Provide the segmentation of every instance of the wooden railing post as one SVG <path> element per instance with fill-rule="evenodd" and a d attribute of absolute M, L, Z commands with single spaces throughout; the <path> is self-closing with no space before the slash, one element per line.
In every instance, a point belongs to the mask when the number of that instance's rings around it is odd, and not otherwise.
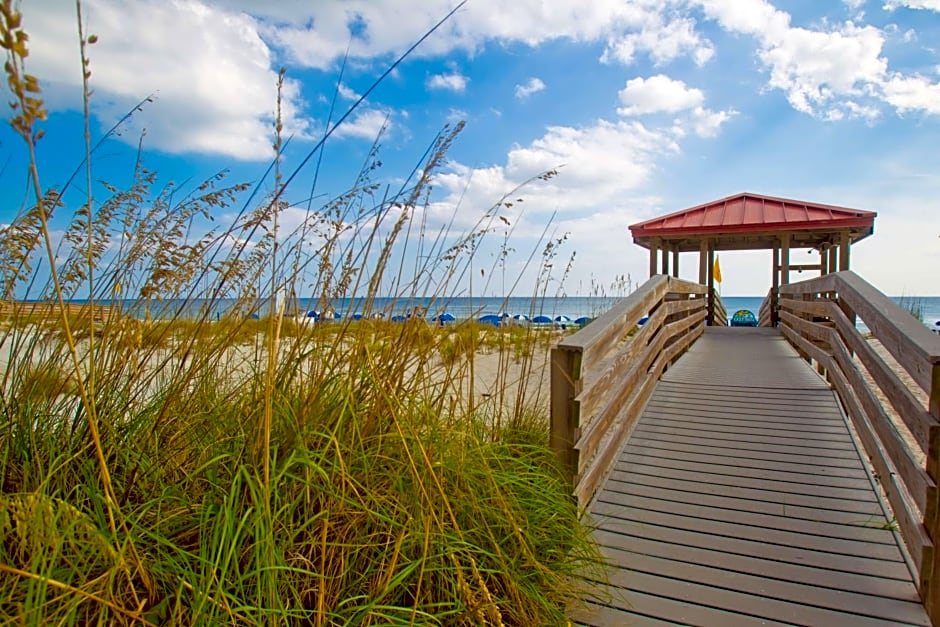
<path fill-rule="evenodd" d="M 578 465 L 578 453 L 574 446 L 578 438 L 579 418 L 575 398 L 581 389 L 581 352 L 570 348 L 556 347 L 551 350 L 550 390 L 550 445 L 555 452 L 573 488 L 575 484 Z"/>
<path fill-rule="evenodd" d="M 922 569 L 920 585 L 921 597 L 933 625 L 940 626 L 940 551 L 936 550 L 940 544 L 940 508 L 934 493 L 932 502 L 928 502 L 924 514 L 924 522 L 928 535 L 935 547 L 930 565 Z M 936 484 L 940 486 L 940 425 L 933 425 L 929 431 L 929 444 L 927 453 L 926 468 L 928 474 Z M 933 364 L 931 371 L 931 382 L 928 403 L 928 413 L 940 421 L 940 364 Z"/>

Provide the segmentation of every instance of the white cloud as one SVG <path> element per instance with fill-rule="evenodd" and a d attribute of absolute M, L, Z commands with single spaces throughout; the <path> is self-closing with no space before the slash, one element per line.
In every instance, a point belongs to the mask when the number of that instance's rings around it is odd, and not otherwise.
<path fill-rule="evenodd" d="M 821 30 L 791 26 L 791 16 L 775 8 L 765 0 L 694 0 L 702 5 L 707 16 L 715 20 L 728 31 L 755 36 L 759 44 L 758 57 L 770 71 L 769 86 L 784 91 L 790 103 L 796 110 L 828 120 L 862 118 L 870 121 L 878 117 L 877 103 L 888 103 L 900 113 L 919 111 L 930 114 L 940 113 L 935 99 L 929 97 L 940 90 L 940 86 L 920 76 L 909 76 L 889 70 L 888 60 L 883 54 L 886 33 L 871 25 L 858 25 L 850 21 Z M 940 4 L 940 0 L 905 1 L 909 8 L 931 8 Z M 890 6 L 900 6 L 899 2 L 890 2 Z"/>
<path fill-rule="evenodd" d="M 695 107 L 704 102 L 704 95 L 700 90 L 688 87 L 684 82 L 659 74 L 646 79 L 639 77 L 627 81 L 626 86 L 618 93 L 620 101 L 624 106 L 618 109 L 618 113 L 622 115 L 632 115 L 662 112 L 675 112 Z"/>
<path fill-rule="evenodd" d="M 883 6 L 884 10 L 889 11 L 893 11 L 899 8 L 905 8 L 919 10 L 925 10 L 940 11 L 940 0 L 888 0 Z"/>
<path fill-rule="evenodd" d="M 465 91 L 469 79 L 458 72 L 450 72 L 452 73 L 432 75 L 427 81 L 426 84 L 429 89 L 440 89 L 453 91 L 458 93 Z"/>
<path fill-rule="evenodd" d="M 661 113 L 688 113 L 675 121 L 674 130 L 679 136 L 685 135 L 687 125 L 700 137 L 713 137 L 717 135 L 721 125 L 736 114 L 735 110 L 721 111 L 713 111 L 704 107 L 705 96 L 701 90 L 687 86 L 684 82 L 661 74 L 646 78 L 638 77 L 627 81 L 626 86 L 618 93 L 622 107 L 617 109 L 618 114 L 625 116 Z"/>
<path fill-rule="evenodd" d="M 104 126 L 109 126 L 145 97 L 155 93 L 158 99 L 132 118 L 131 130 L 148 129 L 148 144 L 171 153 L 199 152 L 220 154 L 240 159 L 270 159 L 276 96 L 277 74 L 269 49 L 260 36 L 254 18 L 193 1 L 119 1 L 89 0 L 82 5 L 87 15 L 86 30 L 99 36 L 99 42 L 89 48 L 94 94 L 91 107 Z M 30 71 L 42 77 L 53 90 L 68 91 L 67 106 L 80 107 L 80 75 L 77 56 L 77 33 L 73 6 L 59 1 L 33 11 L 33 4 L 24 6 L 26 26 L 31 36 Z M 307 122 L 299 117 L 301 103 L 299 83 L 289 78 L 285 82 L 282 107 L 286 133 L 302 136 Z M 135 142 L 135 132 L 123 133 L 128 141 Z"/>
<path fill-rule="evenodd" d="M 527 83 L 523 84 L 517 84 L 515 87 L 515 97 L 518 99 L 523 100 L 527 98 L 531 95 L 538 92 L 543 91 L 546 87 L 545 83 L 538 77 L 531 77 Z"/>
<path fill-rule="evenodd" d="M 356 137 L 368 140 L 374 140 L 383 130 L 389 128 L 391 125 L 388 112 L 373 109 L 371 110 L 365 110 L 360 113 L 354 115 L 338 127 L 333 137 Z"/>
<path fill-rule="evenodd" d="M 901 113 L 912 111 L 923 111 L 940 116 L 940 84 L 934 83 L 921 76 L 908 76 L 894 75 L 885 82 L 884 87 L 885 99 Z"/>
<path fill-rule="evenodd" d="M 701 37 L 695 30 L 696 22 L 690 18 L 677 18 L 667 21 L 661 14 L 649 13 L 638 31 L 619 33 L 609 39 L 608 44 L 601 58 L 602 62 L 618 61 L 626 66 L 632 64 L 637 53 L 646 51 L 657 66 L 666 64 L 684 55 L 690 56 L 700 67 L 713 57 L 714 49 L 711 42 Z"/>

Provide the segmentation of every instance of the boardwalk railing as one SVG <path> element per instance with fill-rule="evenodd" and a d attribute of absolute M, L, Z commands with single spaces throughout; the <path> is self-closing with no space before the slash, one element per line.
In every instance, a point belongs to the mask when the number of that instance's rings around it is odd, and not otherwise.
<path fill-rule="evenodd" d="M 707 287 L 658 274 L 620 303 L 578 332 L 564 339 L 551 352 L 551 443 L 568 472 L 579 506 L 586 507 L 638 417 L 656 382 L 668 366 L 676 360 L 704 330 Z M 636 326 L 645 315 L 650 317 L 642 327 Z"/>
<path fill-rule="evenodd" d="M 764 300 L 762 302 L 758 314 L 758 324 L 762 327 L 769 327 L 774 326 L 774 317 L 773 312 L 776 311 L 777 305 L 777 300 L 774 288 L 771 288 Z"/>
<path fill-rule="evenodd" d="M 728 326 L 728 315 L 724 304 L 719 294 L 715 293 L 713 289 L 713 311 L 714 315 L 713 319 L 708 321 L 708 324 L 712 326 Z"/>
<path fill-rule="evenodd" d="M 55 319 L 60 316 L 60 305 L 54 302 L 34 301 L 0 301 L 0 319 L 42 320 Z M 71 317 L 89 317 L 93 320 L 105 322 L 118 316 L 120 312 L 120 308 L 116 306 L 104 305 L 93 305 L 86 303 L 65 303 L 67 314 Z"/>
<path fill-rule="evenodd" d="M 921 595 L 933 623 L 940 624 L 940 555 L 936 549 L 940 542 L 940 522 L 937 485 L 940 466 L 940 338 L 910 314 L 850 270 L 780 287 L 779 314 L 781 331 L 806 359 L 814 361 L 832 384 L 848 413 L 889 501 L 918 573 Z M 917 394 L 909 388 L 855 327 L 856 315 L 925 394 Z M 894 423 L 879 396 L 885 398 L 902 424 Z M 875 386 L 868 384 L 858 364 L 867 370 Z"/>

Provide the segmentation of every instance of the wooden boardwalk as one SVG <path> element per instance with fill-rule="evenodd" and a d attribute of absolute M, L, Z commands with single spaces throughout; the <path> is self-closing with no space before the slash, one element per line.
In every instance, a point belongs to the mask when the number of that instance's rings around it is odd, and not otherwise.
<path fill-rule="evenodd" d="M 835 625 L 929 624 L 898 534 L 891 526 L 834 393 L 775 329 L 711 328 L 692 347 L 663 377 L 589 510 L 603 553 L 615 567 L 609 574 L 609 587 L 598 586 L 598 596 L 572 614 L 577 625 L 693 624 L 722 626 L 764 624 Z"/>

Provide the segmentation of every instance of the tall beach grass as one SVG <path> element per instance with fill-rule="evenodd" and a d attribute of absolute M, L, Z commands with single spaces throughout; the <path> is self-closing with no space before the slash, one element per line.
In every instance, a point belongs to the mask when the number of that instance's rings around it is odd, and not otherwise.
<path fill-rule="evenodd" d="M 143 148 L 129 189 L 93 185 L 95 150 L 88 124 L 89 53 L 96 38 L 79 28 L 84 75 L 87 196 L 76 205 L 70 181 L 57 189 L 44 188 L 37 157 L 45 112 L 37 80 L 26 72 L 28 39 L 14 2 L 0 2 L 0 42 L 7 54 L 6 73 L 15 104 L 10 121 L 30 151 L 31 202 L 2 233 L 0 432 L 0 622 L 23 624 L 565 624 L 564 611 L 597 558 L 547 444 L 547 418 L 520 394 L 510 402 L 484 405 L 460 383 L 474 374 L 474 354 L 485 344 L 500 352 L 500 371 L 512 361 L 526 364 L 543 338 L 527 330 L 483 330 L 470 323 L 440 330 L 416 319 L 401 324 L 372 320 L 315 324 L 286 315 L 283 296 L 305 291 L 320 302 L 357 295 L 443 296 L 460 284 L 473 253 L 500 221 L 498 198 L 471 232 L 428 231 L 421 217 L 431 181 L 462 126 L 444 128 L 399 189 L 380 186 L 377 144 L 344 194 L 308 210 L 299 228 L 284 233 L 279 225 L 298 171 L 284 173 L 279 155 L 272 162 L 270 194 L 217 174 L 189 191 L 159 186 L 157 174 L 145 169 Z M 124 297 L 140 300 L 153 315 L 142 320 L 120 314 L 99 317 L 67 305 L 77 299 L 103 305 Z M 533 257 L 545 285 L 558 240 Z M 166 304 L 196 299 L 209 305 L 195 319 Z M 208 314 L 223 297 L 239 304 L 220 320 Z M 69 222 L 63 239 L 53 239 L 50 219 L 65 215 Z M 206 219 L 225 210 L 236 213 L 232 223 L 209 228 Z M 51 303 L 46 316 L 20 305 L 26 299 Z M 273 131 L 276 152 L 283 148 L 279 119 Z"/>

